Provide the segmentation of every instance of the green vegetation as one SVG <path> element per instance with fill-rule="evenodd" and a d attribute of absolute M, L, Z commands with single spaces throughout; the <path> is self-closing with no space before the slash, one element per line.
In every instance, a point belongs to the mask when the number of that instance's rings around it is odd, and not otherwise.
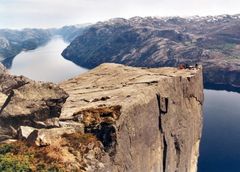
<path fill-rule="evenodd" d="M 228 57 L 231 59 L 240 59 L 240 56 L 230 56 L 232 57 Z"/>
<path fill-rule="evenodd" d="M 8 144 L 4 144 L 0 146 L 0 155 L 5 155 L 7 153 L 11 152 L 12 149 L 13 151 L 13 146 Z"/>
<path fill-rule="evenodd" d="M 220 44 L 217 43 L 209 45 L 209 47 L 207 48 L 212 49 L 221 50 L 223 52 L 227 51 L 232 50 L 235 48 L 236 44 L 234 43 L 218 43 Z"/>
<path fill-rule="evenodd" d="M 226 43 L 225 45 L 224 43 L 223 49 L 226 50 L 231 50 L 235 48 L 236 44 L 232 43 Z"/>
<path fill-rule="evenodd" d="M 4 155 L 0 155 L 0 171 L 9 172 L 14 172 L 12 171 L 21 172 L 30 172 L 32 171 L 30 167 L 30 163 L 29 161 L 30 157 L 26 155 L 21 155 L 15 156 L 14 154 L 8 153 Z"/>
<path fill-rule="evenodd" d="M 20 172 L 25 172 L 32 171 L 30 168 L 30 162 L 31 156 L 26 154 L 20 155 L 14 155 L 16 154 L 12 153 L 16 151 L 14 146 L 10 144 L 4 144 L 0 146 L 0 171 L 9 172 L 15 171 Z"/>
<path fill-rule="evenodd" d="M 92 147 L 101 147 L 101 144 L 96 137 L 92 134 L 72 133 L 74 134 L 64 134 L 63 139 L 59 141 L 59 144 L 53 144 L 49 146 L 44 147 L 40 147 L 29 145 L 24 141 L 17 141 L 12 143 L 6 144 L 0 144 L 0 172 L 55 172 L 74 171 L 79 171 L 79 169 L 76 170 L 74 169 L 69 170 L 70 166 L 69 162 L 63 161 L 66 159 L 62 158 L 66 155 L 63 150 L 61 146 L 67 146 L 72 154 L 77 153 L 81 156 L 90 150 L 89 144 L 94 146 Z M 83 161 L 80 168 L 80 169 L 84 169 L 86 165 Z"/>
<path fill-rule="evenodd" d="M 63 166 L 59 165 L 60 164 L 58 161 L 51 158 L 47 156 L 48 152 L 48 151 L 52 151 L 52 149 L 50 150 L 46 148 L 39 148 L 31 146 L 27 146 L 27 144 L 19 141 L 14 143 L 8 144 L 4 144 L 0 145 L 0 171 L 3 172 L 56 172 L 63 172 Z"/>

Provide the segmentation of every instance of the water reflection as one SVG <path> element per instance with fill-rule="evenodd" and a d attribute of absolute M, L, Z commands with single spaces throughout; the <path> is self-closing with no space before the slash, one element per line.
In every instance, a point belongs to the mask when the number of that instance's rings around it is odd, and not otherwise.
<path fill-rule="evenodd" d="M 224 91 L 209 90 L 205 90 L 204 115 L 204 119 L 203 132 L 200 149 L 199 172 L 235 172 L 240 171 L 240 165 L 239 167 L 240 157 L 240 97 L 239 93 Z"/>
<path fill-rule="evenodd" d="M 23 75 L 28 77 L 34 80 L 44 81 L 59 82 L 63 80 L 68 79 L 75 76 L 87 71 L 87 69 L 80 67 L 69 61 L 65 59 L 61 56 L 61 52 L 66 48 L 68 44 L 60 37 L 54 37 L 49 43 L 42 47 L 36 48 L 38 49 L 22 52 L 15 57 L 13 61 L 13 64 L 10 70 L 11 73 L 17 75 Z"/>

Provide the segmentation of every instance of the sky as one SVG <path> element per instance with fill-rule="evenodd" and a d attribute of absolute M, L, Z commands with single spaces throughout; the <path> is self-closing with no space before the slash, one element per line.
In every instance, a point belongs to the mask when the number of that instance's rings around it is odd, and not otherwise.
<path fill-rule="evenodd" d="M 183 16 L 181 17 L 197 15 L 204 16 L 209 15 L 232 14 L 240 14 L 240 0 L 0 0 L 0 28 L 10 28 L 14 29 L 29 28 L 39 28 L 60 27 L 66 25 L 90 23 L 107 20 L 111 18 L 119 17 L 128 18 L 136 16 Z"/>

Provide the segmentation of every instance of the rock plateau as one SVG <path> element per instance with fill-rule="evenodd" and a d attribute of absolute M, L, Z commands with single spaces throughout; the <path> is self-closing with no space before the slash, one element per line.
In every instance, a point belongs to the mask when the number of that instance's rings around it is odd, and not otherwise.
<path fill-rule="evenodd" d="M 202 68 L 195 69 L 157 68 L 138 68 L 115 64 L 103 64 L 98 67 L 84 74 L 56 85 L 49 83 L 34 82 L 24 77 L 11 76 L 1 66 L 0 71 L 0 119 L 0 131 L 1 140 L 0 151 L 1 157 L 14 155 L 14 157 L 25 154 L 19 150 L 30 151 L 34 148 L 33 158 L 39 161 L 29 161 L 30 164 L 35 162 L 31 170 L 36 171 L 41 168 L 54 164 L 60 169 L 67 171 L 132 172 L 195 172 L 197 168 L 197 163 L 202 124 L 203 85 L 202 80 Z M 8 149 L 4 152 L 1 144 L 9 144 L 19 148 L 12 152 Z M 19 143 L 24 145 L 20 149 Z"/>

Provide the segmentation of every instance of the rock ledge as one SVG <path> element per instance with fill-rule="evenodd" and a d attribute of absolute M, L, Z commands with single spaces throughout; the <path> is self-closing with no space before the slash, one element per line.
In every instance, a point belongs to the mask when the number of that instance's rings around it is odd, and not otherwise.
<path fill-rule="evenodd" d="M 34 150 L 34 165 L 37 169 L 41 165 L 37 162 L 46 163 L 46 167 L 54 164 L 65 171 L 92 171 L 103 172 L 107 171 L 116 172 L 148 172 L 192 172 L 196 171 L 199 147 L 199 142 L 201 137 L 202 121 L 203 88 L 202 77 L 202 68 L 195 69 L 157 68 L 137 68 L 116 64 L 104 64 L 84 74 L 57 85 L 46 83 L 35 82 L 23 77 L 12 76 L 0 69 L 0 110 L 0 142 L 18 146 L 14 153 L 15 158 L 27 153 L 22 151 Z M 7 155 L 11 157 L 12 153 Z"/>

